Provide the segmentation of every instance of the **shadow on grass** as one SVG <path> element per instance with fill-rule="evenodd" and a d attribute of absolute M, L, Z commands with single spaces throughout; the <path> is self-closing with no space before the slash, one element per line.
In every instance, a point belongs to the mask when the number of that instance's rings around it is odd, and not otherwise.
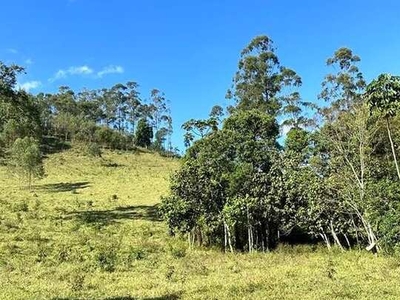
<path fill-rule="evenodd" d="M 86 188 L 90 186 L 89 182 L 85 181 L 83 182 L 58 183 L 52 184 L 47 184 L 36 186 L 34 188 L 39 190 L 43 190 L 55 193 L 60 192 L 68 192 L 77 191 L 77 190 Z"/>
<path fill-rule="evenodd" d="M 142 298 L 136 298 L 129 296 L 116 297 L 100 298 L 93 298 L 93 300 L 95 299 L 98 300 L 140 300 L 138 299 L 147 300 L 177 300 L 181 298 L 182 297 L 178 294 L 169 294 L 167 295 L 162 296 L 158 297 Z M 77 298 L 54 298 L 51 300 L 83 300 L 85 299 Z"/>
<path fill-rule="evenodd" d="M 103 162 L 101 165 L 101 166 L 109 168 L 114 168 L 123 167 L 126 165 L 115 163 L 116 162 L 112 162 L 106 161 L 108 162 Z"/>
<path fill-rule="evenodd" d="M 159 297 L 143 298 L 143 300 L 177 300 L 181 298 L 182 297 L 178 294 L 170 294 L 168 295 L 161 296 Z M 110 300 L 113 298 L 109 299 Z"/>
<path fill-rule="evenodd" d="M 63 218 L 66 220 L 75 220 L 83 224 L 87 225 L 102 226 L 106 226 L 111 225 L 124 220 L 145 220 L 149 221 L 158 222 L 162 220 L 159 218 L 157 205 L 153 206 L 141 205 L 136 206 L 118 207 L 112 210 L 90 210 L 73 212 L 67 213 L 66 217 Z"/>

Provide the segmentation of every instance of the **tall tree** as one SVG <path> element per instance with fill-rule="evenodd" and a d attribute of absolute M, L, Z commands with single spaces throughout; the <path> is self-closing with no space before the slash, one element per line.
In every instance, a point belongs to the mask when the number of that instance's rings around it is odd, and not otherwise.
<path fill-rule="evenodd" d="M 228 90 L 227 98 L 234 98 L 237 103 L 237 109 L 261 109 L 273 116 L 276 116 L 281 107 L 281 103 L 279 99 L 279 94 L 285 86 L 297 86 L 301 85 L 301 78 L 292 70 L 281 66 L 273 45 L 273 41 L 268 36 L 258 36 L 252 40 L 248 46 L 241 51 L 241 58 L 238 65 L 238 70 L 233 79 L 233 90 Z"/>
<path fill-rule="evenodd" d="M 130 130 L 134 135 L 136 125 L 140 117 L 144 117 L 146 118 L 147 117 L 141 114 L 141 110 L 142 102 L 141 104 L 140 94 L 138 91 L 139 85 L 135 82 L 131 81 L 133 82 L 128 82 L 126 85 L 128 89 L 127 93 L 128 119 L 130 124 Z"/>
<path fill-rule="evenodd" d="M 324 179 L 325 185 L 331 190 L 337 206 L 335 215 L 332 215 L 331 223 L 326 225 L 336 243 L 341 247 L 337 232 L 342 232 L 350 226 L 356 232 L 361 232 L 367 239 L 370 245 L 375 245 L 377 240 L 375 231 L 370 214 L 369 197 L 367 193 L 371 180 L 371 157 L 372 153 L 371 144 L 376 132 L 376 127 L 373 121 L 369 117 L 368 111 L 362 96 L 366 86 L 363 75 L 357 66 L 360 58 L 347 48 L 340 48 L 327 61 L 327 65 L 337 70 L 335 74 L 328 74 L 322 84 L 322 91 L 319 98 L 327 101 L 329 105 L 318 109 L 324 121 L 319 132 L 318 143 L 323 144 L 323 152 L 318 153 L 321 160 L 325 163 Z M 342 213 L 348 214 L 348 218 L 340 217 Z"/>
<path fill-rule="evenodd" d="M 345 110 L 351 107 L 354 103 L 362 101 L 362 97 L 361 96 L 366 86 L 364 78 L 357 65 L 360 61 L 360 57 L 354 54 L 352 50 L 348 48 L 339 48 L 332 57 L 328 58 L 326 62 L 327 66 L 333 67 L 337 72 L 326 75 L 322 85 L 323 90 L 318 97 L 330 103 L 333 110 L 338 112 L 341 110 Z M 334 113 L 331 117 L 335 117 Z"/>
<path fill-rule="evenodd" d="M 149 107 L 151 112 L 152 125 L 154 129 L 155 135 L 155 148 L 161 150 L 161 149 L 171 151 L 172 147 L 171 137 L 173 132 L 172 120 L 170 104 L 170 101 L 166 98 L 164 93 L 157 89 L 153 89 L 151 92 L 151 103 Z M 168 145 L 164 145 L 166 141 Z"/>
<path fill-rule="evenodd" d="M 167 105 L 165 95 L 161 91 L 157 89 L 153 89 L 151 92 L 151 99 L 152 117 L 154 132 L 156 132 L 161 128 L 163 121 L 165 118 L 167 110 Z"/>

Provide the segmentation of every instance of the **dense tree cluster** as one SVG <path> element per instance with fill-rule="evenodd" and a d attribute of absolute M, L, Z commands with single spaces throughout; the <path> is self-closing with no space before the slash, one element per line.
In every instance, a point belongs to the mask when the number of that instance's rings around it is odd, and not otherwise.
<path fill-rule="evenodd" d="M 104 147 L 115 149 L 132 149 L 135 145 L 135 140 L 148 139 L 146 143 L 141 143 L 137 145 L 147 147 L 153 146 L 158 151 L 172 151 L 172 145 L 165 140 L 172 134 L 172 120 L 167 101 L 161 92 L 157 90 L 151 91 L 151 99 L 147 102 L 142 100 L 138 91 L 138 84 L 134 82 L 129 82 L 124 85 L 119 83 L 108 89 L 104 88 L 100 90 L 84 91 L 75 93 L 67 87 L 60 87 L 58 94 L 37 94 L 37 102 L 41 109 L 44 134 L 74 141 L 80 141 L 90 143 L 95 142 Z M 153 130 L 158 138 L 153 139 Z"/>
<path fill-rule="evenodd" d="M 4 152 L 11 147 L 18 138 L 33 137 L 39 141 L 43 141 L 42 137 L 53 137 L 66 141 L 73 142 L 96 143 L 101 146 L 113 149 L 130 149 L 137 145 L 145 147 L 152 147 L 159 152 L 170 152 L 174 150 L 171 143 L 172 121 L 169 102 L 161 91 L 153 89 L 148 100 L 141 99 L 138 84 L 134 82 L 129 82 L 125 84 L 117 84 L 111 87 L 98 90 L 84 90 L 77 93 L 65 86 L 60 87 L 58 92 L 54 94 L 45 94 L 31 95 L 22 90 L 18 90 L 16 85 L 18 74 L 24 71 L 21 67 L 14 65 L 8 66 L 0 62 L 0 148 Z"/>
<path fill-rule="evenodd" d="M 334 244 L 343 249 L 357 246 L 371 249 L 392 251 L 400 247 L 400 228 L 398 221 L 400 214 L 400 179 L 396 154 L 400 137 L 400 118 L 397 113 L 400 108 L 400 78 L 395 76 L 381 75 L 368 86 L 358 66 L 359 58 L 348 48 L 339 48 L 327 62 L 327 66 L 335 71 L 324 78 L 319 99 L 325 100 L 318 105 L 303 100 L 297 90 L 303 81 L 296 72 L 280 64 L 271 40 L 265 36 L 258 36 L 243 50 L 238 69 L 227 97 L 235 100 L 235 105 L 228 108 L 228 114 L 223 121 L 220 108 L 206 120 L 190 120 L 182 127 L 187 131 L 185 138 L 188 148 L 180 169 L 172 176 L 170 196 L 163 198 L 161 209 L 172 234 L 187 234 L 190 244 L 218 245 L 228 250 L 262 251 L 271 249 L 281 241 L 286 241 L 301 236 L 314 241 L 322 241 L 329 247 Z M 279 134 L 283 128 L 289 129 L 283 145 L 278 142 Z"/>

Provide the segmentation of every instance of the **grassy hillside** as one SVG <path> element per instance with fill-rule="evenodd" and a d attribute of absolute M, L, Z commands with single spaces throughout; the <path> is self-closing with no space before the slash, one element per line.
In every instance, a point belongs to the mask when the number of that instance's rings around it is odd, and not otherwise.
<path fill-rule="evenodd" d="M 400 261 L 395 258 L 373 256 L 365 252 L 351 251 L 345 253 L 329 252 L 323 248 L 299 247 L 281 247 L 276 252 L 264 254 L 225 254 L 218 250 L 188 249 L 185 241 L 169 237 L 164 223 L 159 220 L 157 213 L 157 204 L 161 195 L 167 192 L 169 174 L 178 167 L 178 162 L 149 153 L 105 153 L 102 158 L 89 158 L 71 150 L 63 153 L 52 154 L 45 161 L 46 178 L 36 181 L 32 192 L 22 188 L 17 178 L 12 177 L 6 167 L 0 165 L 0 299 L 169 299 L 400 299 Z"/>

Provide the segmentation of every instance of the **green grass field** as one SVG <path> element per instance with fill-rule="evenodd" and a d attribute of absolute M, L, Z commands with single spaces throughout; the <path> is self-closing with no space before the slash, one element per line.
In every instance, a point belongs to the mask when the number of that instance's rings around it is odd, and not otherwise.
<path fill-rule="evenodd" d="M 272 253 L 238 254 L 225 254 L 217 249 L 187 249 L 186 241 L 168 236 L 165 224 L 158 219 L 157 210 L 160 196 L 168 192 L 168 175 L 179 166 L 178 161 L 143 152 L 135 154 L 106 152 L 101 159 L 85 157 L 75 150 L 65 152 L 50 155 L 45 161 L 46 177 L 35 182 L 33 192 L 23 188 L 21 182 L 10 174 L 6 166 L 0 166 L 0 299 L 94 299 L 98 300 L 147 299 L 400 299 L 400 260 L 392 257 L 375 257 L 368 253 L 354 250 L 343 253 L 327 250 L 321 247 L 301 246 L 294 247 L 282 246 Z"/>

